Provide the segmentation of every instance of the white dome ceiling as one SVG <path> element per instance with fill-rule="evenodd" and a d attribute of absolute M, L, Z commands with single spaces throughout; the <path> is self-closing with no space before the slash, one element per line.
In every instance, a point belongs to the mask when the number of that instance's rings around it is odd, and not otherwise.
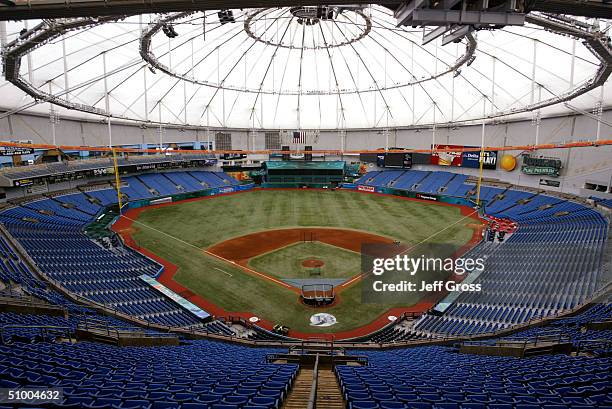
<path fill-rule="evenodd" d="M 155 70 L 140 55 L 140 38 L 160 17 L 153 15 L 138 16 L 74 31 L 34 50 L 22 60 L 20 76 L 41 90 L 133 120 L 216 127 L 289 129 L 390 127 L 463 122 L 525 106 L 566 93 L 592 77 L 599 67 L 599 61 L 580 41 L 548 32 L 536 26 L 512 27 L 474 33 L 476 48 L 472 56 L 468 41 L 441 46 L 439 40 L 422 46 L 423 30 L 396 26 L 391 10 L 375 5 L 358 10 L 344 10 L 328 20 L 318 19 L 306 8 L 285 8 L 233 10 L 234 21 L 222 25 L 216 12 L 182 14 L 170 23 L 179 36 L 170 39 L 160 30 L 153 33 L 148 51 L 152 63 L 159 64 Z M 12 84 L 1 82 L 2 107 L 49 112 L 49 104 L 36 102 Z M 598 89 L 577 98 L 573 104 L 590 112 L 601 97 Z M 8 23 L 8 40 L 14 40 L 23 26 L 23 22 Z M 543 114 L 564 112 L 568 109 L 562 103 L 543 109 Z M 59 109 L 62 116 L 91 116 Z M 610 105 L 611 93 L 606 90 L 604 105 Z M 532 113 L 513 114 L 530 118 Z"/>

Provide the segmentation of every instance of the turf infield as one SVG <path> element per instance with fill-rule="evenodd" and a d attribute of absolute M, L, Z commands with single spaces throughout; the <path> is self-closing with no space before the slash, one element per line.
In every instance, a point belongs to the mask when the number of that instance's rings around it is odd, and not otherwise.
<path fill-rule="evenodd" d="M 280 278 L 318 279 L 323 278 L 348 278 L 360 274 L 361 264 L 361 254 L 323 243 L 314 242 L 292 244 L 283 248 L 258 256 L 250 260 L 249 265 L 256 270 Z M 324 263 L 321 267 L 315 268 L 305 266 L 308 260 L 319 260 Z"/>
<path fill-rule="evenodd" d="M 459 208 L 430 203 L 348 191 L 298 190 L 256 190 L 247 192 L 144 210 L 133 227 L 133 237 L 138 244 L 179 267 L 174 279 L 188 289 L 230 312 L 247 311 L 272 322 L 282 323 L 302 332 L 336 332 L 355 328 L 369 323 L 393 306 L 413 306 L 423 294 L 409 292 L 400 305 L 361 303 L 360 281 L 341 291 L 338 304 L 324 310 L 338 317 L 338 325 L 320 329 L 309 326 L 309 318 L 316 310 L 299 303 L 297 293 L 272 282 L 248 273 L 236 266 L 210 256 L 203 250 L 222 241 L 260 231 L 293 227 L 332 227 L 364 231 L 387 237 L 407 244 L 421 242 L 450 243 L 459 247 L 472 239 L 474 219 L 462 216 Z M 296 273 L 288 272 L 286 277 Z"/>

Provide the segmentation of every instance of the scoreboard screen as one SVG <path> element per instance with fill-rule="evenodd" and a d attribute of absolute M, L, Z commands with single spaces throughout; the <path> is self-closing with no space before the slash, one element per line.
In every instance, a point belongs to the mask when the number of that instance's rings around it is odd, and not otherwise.
<path fill-rule="evenodd" d="M 412 167 L 412 153 L 379 153 L 377 160 L 377 165 L 380 167 L 396 168 L 409 169 Z"/>

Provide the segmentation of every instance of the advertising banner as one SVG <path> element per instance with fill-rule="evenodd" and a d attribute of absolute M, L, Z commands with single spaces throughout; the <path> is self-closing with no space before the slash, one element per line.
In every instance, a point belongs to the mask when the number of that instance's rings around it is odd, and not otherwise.
<path fill-rule="evenodd" d="M 206 319 L 210 317 L 210 314 L 203 310 L 166 287 L 153 278 L 147 275 L 140 275 L 139 278 L 154 289 L 158 291 L 171 300 L 178 304 L 180 307 L 194 315 L 198 318 L 202 319 Z"/>
<path fill-rule="evenodd" d="M 463 152 L 461 166 L 468 168 L 480 168 L 480 160 L 479 160 L 481 152 L 480 151 L 474 152 Z M 493 170 L 496 169 L 497 163 L 497 151 L 485 151 L 481 153 L 483 153 L 483 169 L 489 169 Z"/>
<path fill-rule="evenodd" d="M 454 166 L 458 167 L 462 166 L 462 151 L 452 151 L 452 149 L 460 149 L 464 147 L 460 145 L 437 145 L 433 145 L 434 152 L 432 152 L 431 157 L 431 165 L 448 166 Z M 451 151 L 443 152 L 436 152 L 436 150 L 441 150 L 448 149 Z"/>
<path fill-rule="evenodd" d="M 357 188 L 357 190 L 361 191 L 370 192 L 375 192 L 375 188 L 374 186 L 358 185 Z"/>
<path fill-rule="evenodd" d="M 26 155 L 33 154 L 35 149 L 31 148 L 24 147 L 4 146 L 0 146 L 0 156 L 5 156 Z"/>
<path fill-rule="evenodd" d="M 445 149 L 457 149 L 457 151 L 441 152 L 434 152 L 431 156 L 431 164 L 442 166 L 451 166 L 471 168 L 480 168 L 480 151 L 474 151 L 462 152 L 459 150 L 466 148 L 478 148 L 474 146 L 450 145 L 434 145 L 434 150 Z M 487 151 L 489 150 L 483 152 L 483 169 L 496 169 L 497 163 L 497 151 Z"/>
<path fill-rule="evenodd" d="M 416 193 L 416 196 L 415 196 L 417 199 L 433 201 L 438 201 L 438 197 L 435 195 L 428 194 Z"/>

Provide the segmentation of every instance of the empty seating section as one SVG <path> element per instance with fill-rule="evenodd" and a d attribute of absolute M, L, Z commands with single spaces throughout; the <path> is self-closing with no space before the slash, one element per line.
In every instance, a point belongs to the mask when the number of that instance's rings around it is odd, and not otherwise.
<path fill-rule="evenodd" d="M 198 191 L 210 188 L 240 184 L 239 182 L 222 172 L 198 171 L 190 172 L 172 172 L 134 176 L 129 176 L 122 179 L 121 193 L 127 195 L 128 200 L 136 200 L 153 198 L 157 196 L 164 196 L 188 192 Z M 100 190 L 86 191 L 84 196 L 78 197 L 80 194 L 58 197 L 57 200 L 64 202 L 84 205 L 83 210 L 87 213 L 93 214 L 96 204 L 91 202 L 90 198 L 97 199 L 102 207 L 117 203 L 117 191 L 113 188 Z"/>
<path fill-rule="evenodd" d="M 115 189 L 105 189 L 101 190 L 86 191 L 84 194 L 85 196 L 93 199 L 99 202 L 101 206 L 105 207 L 117 203 L 118 201 L 117 193 Z M 124 187 L 120 188 L 123 192 Z"/>
<path fill-rule="evenodd" d="M 83 307 L 75 305 L 67 300 L 61 295 L 51 290 L 39 279 L 38 279 L 19 256 L 17 252 L 8 241 L 0 236 L 0 254 L 2 258 L 0 262 L 0 281 L 10 288 L 17 285 L 23 293 L 36 297 L 49 303 L 62 306 L 72 311 L 84 311 Z"/>
<path fill-rule="evenodd" d="M 58 215 L 52 215 L 40 213 L 36 210 L 25 207 L 15 207 L 3 211 L 2 216 L 10 220 L 21 221 L 25 219 L 34 220 L 51 225 L 60 226 L 79 226 L 84 224 L 84 221 L 80 221 L 78 220 L 65 218 Z M 28 224 L 32 222 L 24 222 Z"/>
<path fill-rule="evenodd" d="M 145 184 L 143 184 L 141 180 L 134 176 L 123 178 L 123 182 L 120 191 L 128 196 L 129 200 L 133 200 L 151 198 L 156 196 L 156 194 L 153 194 Z M 115 194 L 115 203 L 117 202 L 116 193 Z M 157 192 L 161 195 L 163 193 Z"/>
<path fill-rule="evenodd" d="M 215 187 L 219 187 L 224 185 L 223 180 L 213 175 L 208 172 L 195 171 L 193 172 L 189 172 L 189 174 L 201 182 L 203 182 L 208 188 Z"/>
<path fill-rule="evenodd" d="M 413 190 L 413 186 L 419 183 L 428 176 L 432 172 L 415 170 L 410 170 L 412 171 L 405 172 L 401 177 L 394 181 L 392 187 L 396 189 Z"/>
<path fill-rule="evenodd" d="M 233 186 L 238 184 L 237 180 L 233 179 L 225 173 L 221 172 L 207 172 L 198 170 L 198 171 L 187 172 L 201 182 L 204 182 L 208 188 L 214 187 Z"/>
<path fill-rule="evenodd" d="M 498 330 L 539 317 L 543 317 L 576 307 L 587 299 L 604 284 L 601 262 L 608 233 L 608 221 L 600 213 L 581 204 L 542 194 L 482 185 L 479 197 L 486 202 L 485 213 L 498 218 L 509 219 L 519 223 L 518 230 L 502 243 L 482 243 L 472 250 L 471 258 L 486 257 L 485 271 L 476 279 L 482 286 L 482 291 L 461 294 L 442 316 L 426 314 L 416 321 L 411 330 L 406 331 L 393 327 L 371 340 L 377 341 L 410 339 L 414 337 L 436 337 L 446 335 L 464 335 L 484 333 Z M 376 171 L 367 173 L 355 183 L 376 186 L 390 186 L 386 181 L 393 180 L 392 187 L 426 193 L 440 193 L 464 197 L 476 187 L 465 183 L 467 176 L 448 172 L 411 170 L 398 175 L 396 171 Z"/>
<path fill-rule="evenodd" d="M 170 326 L 200 328 L 233 336 L 232 330 L 224 324 L 219 322 L 207 327 L 198 319 L 150 287 L 138 277 L 143 274 L 157 276 L 161 266 L 138 254 L 124 248 L 106 249 L 91 240 L 82 232 L 82 228 L 95 217 L 102 207 L 117 202 L 116 192 L 112 189 L 105 189 L 41 200 L 24 204 L 20 207 L 9 208 L 0 213 L 0 221 L 26 250 L 44 274 L 60 283 L 71 292 L 112 308 L 150 322 Z M 43 283 L 34 276 L 10 245 L 0 236 L 0 252 L 3 257 L 0 267 L 0 279 L 3 283 L 20 285 L 28 293 L 52 302 L 66 304 L 62 297 L 48 290 Z M 161 174 L 125 178 L 129 186 L 125 189 L 131 199 L 153 197 L 146 186 L 140 181 L 141 177 L 160 194 L 179 192 L 172 180 Z M 186 172 L 179 173 L 171 174 L 191 189 L 199 183 Z M 224 180 L 210 172 L 200 172 L 214 178 L 220 183 Z M 94 197 L 100 204 L 92 203 Z M 66 207 L 61 203 L 69 203 Z"/>
<path fill-rule="evenodd" d="M 136 254 L 124 249 L 107 250 L 93 242 L 78 229 L 63 228 L 61 235 L 47 226 L 11 224 L 0 218 L 12 234 L 24 247 L 43 272 L 51 278 L 58 281 L 71 292 L 112 308 L 154 323 L 175 326 L 194 326 L 200 322 L 137 278 L 144 273 L 153 276 L 158 273 L 160 266 Z"/>
<path fill-rule="evenodd" d="M 475 186 L 464 183 L 469 178 L 466 175 L 443 171 L 433 171 L 411 170 L 406 171 L 392 170 L 386 171 L 376 171 L 368 172 L 353 183 L 371 186 L 385 187 L 389 187 L 402 190 L 408 190 L 426 193 L 442 193 L 447 195 L 465 197 L 467 193 L 475 189 Z M 500 194 L 503 190 L 494 189 Z"/>
<path fill-rule="evenodd" d="M 499 196 L 492 201 L 492 203 L 488 203 L 485 208 L 487 214 L 495 215 L 504 211 L 511 209 L 516 206 L 519 206 L 517 202 L 520 200 L 524 200 L 535 196 L 535 194 L 530 192 L 519 191 L 509 190 L 504 191 L 501 196 Z"/>
<path fill-rule="evenodd" d="M 164 173 L 163 175 L 172 181 L 173 185 L 180 186 L 187 192 L 201 190 L 205 187 L 201 183 L 187 172 L 170 172 L 168 173 Z"/>
<path fill-rule="evenodd" d="M 550 216 L 547 220 L 520 224 L 518 229 L 503 243 L 482 242 L 472 252 L 470 257 L 486 257 L 485 269 L 476 282 L 482 284 L 482 291 L 462 293 L 453 305 L 441 316 L 425 315 L 414 325 L 413 330 L 425 336 L 434 336 L 442 334 L 478 334 L 497 330 L 538 317 L 548 316 L 576 307 L 585 301 L 605 283 L 602 261 L 608 234 L 608 222 L 602 215 L 592 210 L 588 209 L 560 217 Z"/>
<path fill-rule="evenodd" d="M 386 171 L 384 172 L 380 172 L 373 176 L 369 182 L 368 185 L 385 187 L 386 186 L 392 185 L 394 181 L 404 173 L 404 171 Z"/>
<path fill-rule="evenodd" d="M 365 355 L 368 359 L 368 366 L 361 367 L 342 365 L 335 369 L 344 396 L 350 409 L 396 409 L 405 408 L 428 409 L 440 408 L 447 409 L 545 409 L 610 407 L 611 401 L 609 386 L 611 366 L 610 358 L 594 358 L 583 356 L 548 355 L 526 358 L 501 357 L 459 354 L 451 347 L 430 346 L 384 351 L 351 351 L 358 355 Z"/>
<path fill-rule="evenodd" d="M 447 195 L 456 196 L 460 196 L 464 197 L 467 193 L 472 187 L 464 183 L 468 179 L 468 175 L 458 174 L 452 174 L 454 175 L 441 192 Z"/>
<path fill-rule="evenodd" d="M 367 172 L 354 182 L 356 183 L 354 184 L 373 185 L 371 184 L 375 177 L 384 172 L 377 171 L 373 171 L 375 172 Z"/>
<path fill-rule="evenodd" d="M 225 185 L 238 185 L 239 181 L 230 176 L 224 172 L 208 172 L 213 174 L 212 175 L 216 176 L 221 179 Z"/>
<path fill-rule="evenodd" d="M 418 191 L 426 193 L 438 193 L 441 188 L 446 186 L 447 183 L 454 177 L 454 173 L 440 171 L 438 172 L 432 172 L 425 178 L 419 183 Z"/>
<path fill-rule="evenodd" d="M 42 337 L 42 339 L 50 342 L 55 341 L 55 336 L 72 334 L 79 326 L 83 327 L 86 321 L 90 327 L 94 324 L 99 328 L 107 328 L 110 330 L 116 330 L 155 334 L 160 334 L 152 329 L 145 330 L 130 323 L 113 317 L 96 314 L 91 310 L 81 307 L 80 310 L 72 308 L 68 317 L 31 314 L 21 314 L 9 312 L 0 313 L 0 333 L 1 339 L 4 343 L 15 342 L 16 340 L 33 342 Z"/>
<path fill-rule="evenodd" d="M 181 190 L 177 189 L 176 185 L 172 183 L 169 179 L 160 174 L 144 174 L 136 177 L 141 181 L 149 188 L 153 189 L 159 193 L 159 195 L 171 195 L 181 193 Z"/>
<path fill-rule="evenodd" d="M 501 194 L 506 190 L 504 189 L 486 186 L 481 186 L 480 191 L 480 200 L 487 201 L 485 202 L 490 202 L 494 200 L 497 195 Z M 475 191 L 477 190 L 476 185 L 471 188 Z M 492 203 L 487 203 L 490 204 Z"/>
<path fill-rule="evenodd" d="M 592 196 L 591 195 L 591 199 L 592 199 L 598 204 L 612 209 L 612 199 L 604 199 Z"/>
<path fill-rule="evenodd" d="M 604 301 L 591 305 L 579 314 L 575 316 L 553 320 L 546 325 L 534 327 L 505 336 L 504 339 L 531 341 L 544 338 L 567 337 L 573 342 L 574 346 L 582 346 L 580 341 L 591 341 L 612 340 L 612 330 L 608 329 L 595 329 L 589 328 L 586 324 L 594 322 L 603 322 L 612 320 L 612 303 L 608 301 Z M 612 352 L 612 346 L 608 345 L 607 349 L 601 352 L 608 353 Z M 596 354 L 600 352 L 596 348 L 589 351 Z"/>
<path fill-rule="evenodd" d="M 83 222 L 89 221 L 92 215 L 81 211 L 75 208 L 64 207 L 58 202 L 52 199 L 41 200 L 27 203 L 21 206 L 32 209 L 38 212 L 52 213 L 53 214 L 67 219 L 71 219 Z"/>
<path fill-rule="evenodd" d="M 292 384 L 299 366 L 292 364 L 269 364 L 265 362 L 266 354 L 279 351 L 262 348 L 250 348 L 238 345 L 209 341 L 192 341 L 187 345 L 168 347 L 119 347 L 88 342 L 71 343 L 26 343 L 16 342 L 11 345 L 0 345 L 0 387 L 35 386 L 64 388 L 64 401 L 61 407 L 85 407 L 91 409 L 124 408 L 153 409 L 184 408 L 207 408 L 217 404 L 221 408 L 251 407 L 256 408 L 279 408 Z"/>
<path fill-rule="evenodd" d="M 475 185 L 466 183 L 468 176 L 466 175 L 443 171 L 425 171 L 419 170 L 397 171 L 394 170 L 390 171 L 376 171 L 368 172 L 353 183 L 372 186 L 385 187 L 391 187 L 397 189 L 433 194 L 438 193 L 452 196 L 467 197 L 470 192 L 474 193 L 477 190 Z M 486 186 L 481 186 L 480 199 L 488 202 L 493 201 L 496 195 L 503 193 L 506 189 Z M 523 197 L 525 192 L 515 192 L 505 199 L 509 201 L 498 204 L 502 210 L 516 203 L 512 200 L 517 200 Z M 534 194 L 527 194 L 528 197 Z"/>
<path fill-rule="evenodd" d="M 86 195 L 80 193 L 55 197 L 54 199 L 62 203 L 74 206 L 81 211 L 95 216 L 103 207 L 91 201 Z"/>

